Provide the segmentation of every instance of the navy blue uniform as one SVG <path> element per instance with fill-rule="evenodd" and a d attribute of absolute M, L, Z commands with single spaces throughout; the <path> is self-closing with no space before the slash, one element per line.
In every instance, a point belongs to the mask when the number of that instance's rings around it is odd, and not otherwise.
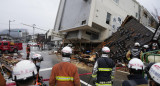
<path fill-rule="evenodd" d="M 135 86 L 143 84 L 148 84 L 147 80 L 142 77 L 144 76 L 140 75 L 129 75 L 127 76 L 129 80 L 127 80 L 123 81 L 122 86 Z"/>

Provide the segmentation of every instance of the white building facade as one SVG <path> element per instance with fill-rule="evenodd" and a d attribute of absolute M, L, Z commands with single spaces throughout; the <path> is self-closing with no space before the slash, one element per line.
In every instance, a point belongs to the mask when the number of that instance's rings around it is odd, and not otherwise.
<path fill-rule="evenodd" d="M 141 7 L 137 1 L 133 0 L 61 0 L 59 7 L 58 14 L 57 12 L 57 17 L 54 29 L 55 32 L 65 33 L 66 36 L 65 39 L 72 40 L 80 40 L 83 42 L 92 42 L 99 43 L 103 41 L 109 37 L 115 32 L 116 32 L 124 20 L 127 16 L 128 15 L 130 15 L 134 17 L 138 20 L 140 21 L 142 17 L 139 16 L 145 16 L 141 14 Z M 55 37 L 53 34 L 52 39 L 52 41 L 60 41 L 65 38 L 61 38 Z M 146 21 L 143 17 L 143 20 L 141 21 L 142 25 L 144 21 L 145 23 Z"/>

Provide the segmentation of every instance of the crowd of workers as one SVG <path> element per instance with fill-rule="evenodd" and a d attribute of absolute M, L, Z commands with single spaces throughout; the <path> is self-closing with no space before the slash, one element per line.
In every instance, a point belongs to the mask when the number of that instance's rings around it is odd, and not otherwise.
<path fill-rule="evenodd" d="M 122 82 L 122 86 L 148 86 L 149 83 L 149 86 L 160 86 L 160 63 L 151 63 L 145 67 L 141 57 L 142 51 L 145 52 L 149 50 L 147 45 L 144 45 L 144 46 L 143 50 L 140 49 L 140 45 L 137 41 L 134 46 L 135 47 L 131 49 L 127 52 L 126 57 L 129 61 L 127 66 L 128 66 L 129 71 L 128 80 L 126 80 Z M 52 86 L 80 86 L 80 80 L 77 67 L 75 65 L 71 63 L 71 60 L 72 48 L 67 46 L 62 49 L 62 62 L 59 63 L 54 65 L 52 69 L 51 74 L 49 81 L 49 85 Z M 39 85 L 43 85 L 42 84 L 37 81 L 37 77 L 40 78 L 39 74 L 40 64 L 42 60 L 43 62 L 43 58 L 40 54 L 36 54 L 31 57 L 31 61 L 29 60 L 28 52 L 27 54 L 27 60 L 23 60 L 17 63 L 13 68 L 12 77 L 14 81 L 15 81 L 17 86 Z M 115 74 L 116 65 L 114 61 L 110 58 L 110 48 L 106 47 L 103 47 L 102 49 L 102 53 L 101 57 L 97 59 L 94 65 L 92 74 L 93 80 L 93 84 L 94 82 L 95 86 L 111 86 L 113 85 L 113 81 Z M 3 77 L 0 72 L 0 86 L 5 86 L 5 81 Z M 152 49 L 156 49 L 157 45 L 155 44 L 153 44 Z M 28 48 L 30 53 L 30 49 L 28 45 L 26 49 L 27 50 Z M 147 80 L 145 77 L 144 79 L 144 75 L 147 74 Z"/>

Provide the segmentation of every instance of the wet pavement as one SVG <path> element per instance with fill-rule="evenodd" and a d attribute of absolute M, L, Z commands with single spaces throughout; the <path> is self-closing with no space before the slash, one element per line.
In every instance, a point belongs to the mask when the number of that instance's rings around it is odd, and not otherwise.
<path fill-rule="evenodd" d="M 51 51 L 45 50 L 39 50 L 39 48 L 37 47 L 31 47 L 31 49 L 30 58 L 33 54 L 37 53 L 42 55 L 44 59 L 41 64 L 40 75 L 41 77 L 42 75 L 43 79 L 49 79 L 51 72 L 52 67 L 56 64 L 60 62 L 60 57 L 62 56 L 58 55 L 58 56 L 55 54 L 51 54 Z M 93 81 L 91 77 L 91 74 L 90 74 L 92 70 L 92 67 L 88 67 L 88 66 L 80 62 L 80 63 L 76 60 L 72 60 L 72 63 L 76 65 L 78 68 L 79 75 L 80 74 L 90 73 L 87 75 L 81 75 L 80 78 L 81 82 L 81 86 L 94 86 L 93 83 Z M 116 74 L 114 81 L 113 86 L 121 86 L 122 81 L 127 79 L 126 74 L 127 76 L 127 73 L 122 71 L 118 71 L 114 74 Z M 26 59 L 26 44 L 23 45 L 23 50 L 21 51 L 19 51 L 24 59 L 25 57 Z M 49 86 L 48 81 L 45 81 L 45 83 Z"/>

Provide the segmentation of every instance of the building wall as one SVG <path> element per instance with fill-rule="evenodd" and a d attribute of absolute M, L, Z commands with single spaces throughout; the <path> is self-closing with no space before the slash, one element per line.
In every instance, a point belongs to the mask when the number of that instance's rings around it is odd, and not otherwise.
<path fill-rule="evenodd" d="M 90 8 L 91 0 L 66 0 L 64 6 L 64 11 L 63 13 L 61 22 L 60 27 L 59 29 L 62 30 L 70 29 L 73 28 L 83 26 L 87 24 L 88 23 Z M 83 21 L 83 25 L 82 23 Z"/>
<path fill-rule="evenodd" d="M 55 25 L 54 30 L 55 31 L 57 32 L 62 31 L 66 31 L 70 29 L 74 29 L 68 32 L 71 32 L 80 27 L 81 28 L 76 31 L 79 31 L 78 36 L 75 36 L 79 39 L 85 39 L 93 41 L 101 42 L 103 41 L 117 31 L 117 30 L 120 26 L 124 20 L 127 16 L 127 15 L 131 15 L 137 19 L 138 20 L 140 20 L 140 23 L 145 24 L 143 25 L 148 26 L 150 22 L 150 18 L 145 18 L 143 14 L 143 9 L 136 0 L 61 0 L 59 8 Z M 110 13 L 111 15 L 110 23 L 108 24 L 106 23 L 107 17 L 107 13 Z M 52 40 L 54 41 L 58 41 L 63 39 L 53 36 L 52 35 Z M 94 33 L 98 34 L 98 37 L 100 38 L 92 40 Z M 89 35 L 86 33 L 87 31 L 92 33 L 92 35 Z M 86 21 L 84 24 L 82 24 L 82 23 L 85 19 Z M 93 29 L 95 29 L 98 31 L 93 32 Z M 69 35 L 73 35 L 75 34 L 71 34 Z M 85 26 L 87 27 L 82 27 Z M 90 28 L 85 28 L 88 27 Z"/>
<path fill-rule="evenodd" d="M 98 40 L 103 40 L 107 38 L 113 33 L 116 31 L 117 31 L 118 27 L 122 24 L 122 22 L 126 17 L 127 15 L 131 15 L 138 19 L 138 16 L 137 17 L 136 14 L 137 12 L 137 16 L 139 13 L 139 4 L 135 2 L 132 0 L 119 0 L 119 2 L 117 3 L 113 0 L 95 0 L 96 5 L 95 6 L 94 13 L 93 22 L 102 26 L 106 28 L 106 30 L 102 31 L 100 35 L 100 39 Z M 111 19 L 109 24 L 106 23 L 107 13 L 110 13 L 111 15 Z M 119 17 L 121 21 L 118 21 Z"/>

